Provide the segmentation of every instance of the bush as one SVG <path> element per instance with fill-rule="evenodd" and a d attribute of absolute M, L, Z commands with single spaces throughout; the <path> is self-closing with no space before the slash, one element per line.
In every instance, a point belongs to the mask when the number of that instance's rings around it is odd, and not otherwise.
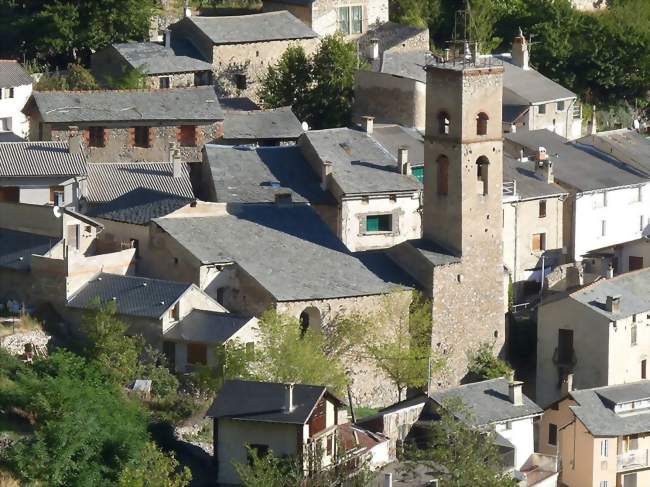
<path fill-rule="evenodd" d="M 510 377 L 514 371 L 507 362 L 496 357 L 494 353 L 494 347 L 488 343 L 482 343 L 478 349 L 469 355 L 469 362 L 468 369 L 470 382 L 474 382 L 501 377 Z"/>

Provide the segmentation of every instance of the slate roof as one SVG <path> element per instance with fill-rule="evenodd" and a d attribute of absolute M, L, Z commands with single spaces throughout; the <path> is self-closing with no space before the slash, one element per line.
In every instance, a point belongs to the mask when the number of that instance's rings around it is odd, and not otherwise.
<path fill-rule="evenodd" d="M 370 262 L 366 265 L 363 260 L 350 253 L 311 207 L 306 205 L 281 206 L 266 205 L 244 205 L 228 210 L 235 214 L 221 216 L 197 218 L 165 218 L 154 220 L 158 225 L 203 264 L 235 262 L 273 296 L 277 301 L 295 301 L 383 294 L 404 286 L 408 282 L 405 276 L 395 268 Z"/>
<path fill-rule="evenodd" d="M 181 121 L 203 122 L 208 123 L 224 119 L 223 114 L 213 87 L 209 86 L 180 88 L 161 90 L 142 90 L 33 92 L 33 101 L 45 123 L 74 123 L 144 121 L 171 121 L 175 126 Z"/>
<path fill-rule="evenodd" d="M 516 185 L 517 195 L 522 199 L 529 199 L 567 194 L 567 191 L 557 184 L 548 184 L 544 178 L 540 175 L 535 173 L 535 163 L 532 161 L 520 161 L 504 153 L 503 162 L 503 181 L 509 181 L 516 180 Z"/>
<path fill-rule="evenodd" d="M 97 218 L 138 225 L 146 225 L 153 219 L 165 216 L 191 203 L 194 199 L 183 196 L 173 195 L 145 188 L 137 188 L 107 203 L 89 210 L 87 215 Z"/>
<path fill-rule="evenodd" d="M 329 193 L 321 189 L 319 180 L 303 156 L 299 147 L 293 146 L 257 148 L 205 145 L 217 201 L 232 203 L 253 203 L 274 202 L 276 192 L 281 188 L 291 189 L 293 201 L 332 204 L 334 200 Z"/>
<path fill-rule="evenodd" d="M 142 70 L 144 73 L 153 75 L 157 74 L 180 73 L 203 71 L 212 71 L 212 65 L 200 59 L 177 53 L 174 48 L 174 43 L 171 48 L 159 43 L 147 42 L 130 42 L 114 44 L 112 46 L 124 59 L 132 68 Z"/>
<path fill-rule="evenodd" d="M 402 145 L 408 148 L 408 158 L 412 166 L 419 166 L 424 164 L 424 138 L 421 132 L 412 128 L 408 128 L 398 125 L 379 125 L 375 124 L 372 136 L 386 151 L 397 158 L 398 150 Z"/>
<path fill-rule="evenodd" d="M 650 135 L 646 134 L 642 134 L 630 129 L 617 130 L 597 133 L 595 137 L 601 140 L 614 149 L 623 153 L 627 156 L 624 161 L 646 172 L 650 172 Z M 589 139 L 593 136 L 589 136 L 579 140 L 589 145 Z"/>
<path fill-rule="evenodd" d="M 336 128 L 306 132 L 304 136 L 313 147 L 319 158 L 323 161 L 330 161 L 332 165 L 332 177 L 344 195 L 401 192 L 420 190 L 422 186 L 415 177 L 402 175 L 397 172 L 397 156 L 390 153 L 364 132 L 347 128 Z"/>
<path fill-rule="evenodd" d="M 6 132 L 0 132 L 0 143 L 9 142 L 26 142 L 26 139 L 21 137 L 17 135 L 12 132 L 8 132 L 4 131 Z"/>
<path fill-rule="evenodd" d="M 103 273 L 101 273 L 89 281 L 68 300 L 68 307 L 80 309 L 90 309 L 95 300 L 98 299 L 103 303 L 111 301 L 116 301 L 118 314 L 122 315 L 160 319 L 164 313 L 172 307 L 187 291 L 195 285 L 179 282 Z"/>
<path fill-rule="evenodd" d="M 502 107 L 502 119 L 503 123 L 508 123 L 513 124 L 523 115 L 529 110 L 529 107 L 524 105 L 512 105 L 504 104 Z"/>
<path fill-rule="evenodd" d="M 88 175 L 87 182 L 87 198 L 90 203 L 102 203 L 114 200 L 134 190 L 143 189 L 152 190 L 172 195 L 190 199 L 194 198 L 187 165 L 183 163 L 181 167 L 181 177 L 173 178 L 173 162 L 129 162 L 127 163 L 92 163 L 87 166 Z"/>
<path fill-rule="evenodd" d="M 86 174 L 86 160 L 82 150 L 75 154 L 70 152 L 68 142 L 56 141 L 47 142 L 12 142 L 0 143 L 0 177 L 32 177 L 55 176 L 78 176 Z"/>
<path fill-rule="evenodd" d="M 0 60 L 0 88 L 7 88 L 25 85 L 29 85 L 33 83 L 33 79 L 17 61 L 13 60 Z"/>
<path fill-rule="evenodd" d="M 35 234 L 5 229 L 0 228 L 0 267 L 10 269 L 21 271 L 28 271 L 31 267 L 31 259 L 33 254 L 39 255 L 43 255 L 50 251 L 61 239 L 60 237 L 54 237 Z"/>
<path fill-rule="evenodd" d="M 593 436 L 619 436 L 650 432 L 650 408 L 618 413 L 614 412 L 612 402 L 629 402 L 635 400 L 650 399 L 650 381 L 646 380 L 627 384 L 589 389 L 571 391 L 570 396 L 579 404 L 569 407 L 590 432 Z"/>
<path fill-rule="evenodd" d="M 228 97 L 224 98 L 219 99 L 222 109 L 226 112 L 239 111 L 244 111 L 261 110 L 261 107 L 248 97 Z"/>
<path fill-rule="evenodd" d="M 405 51 L 401 50 L 386 50 L 383 54 L 381 68 L 381 72 L 384 73 L 416 80 L 426 84 L 426 73 L 424 69 L 427 55 L 430 55 L 430 51 L 424 50 Z"/>
<path fill-rule="evenodd" d="M 249 141 L 274 140 L 295 140 L 304 132 L 300 122 L 289 107 L 266 110 L 238 111 L 226 113 L 224 123 L 224 133 L 223 138 L 227 140 Z"/>
<path fill-rule="evenodd" d="M 298 384 L 294 384 L 293 399 L 295 408 L 291 411 L 285 410 L 285 390 L 286 384 L 235 380 L 226 380 L 217 397 L 206 414 L 207 417 L 216 418 L 225 418 L 243 421 L 255 421 L 304 425 L 320 399 L 327 391 L 327 387 Z"/>
<path fill-rule="evenodd" d="M 540 147 L 545 147 L 553 163 L 553 168 L 556 181 L 570 185 L 580 191 L 589 191 L 645 183 L 649 180 L 647 174 L 602 153 L 589 146 L 570 142 L 566 139 L 550 131 L 545 129 L 541 130 L 503 134 L 507 140 L 527 148 L 525 155 L 532 155 Z"/>
<path fill-rule="evenodd" d="M 422 238 L 424 239 L 416 239 L 405 242 L 404 245 L 410 245 L 416 250 L 428 261 L 434 266 L 441 266 L 461 262 L 461 257 L 455 255 L 450 251 L 441 246 L 435 242 Z"/>
<path fill-rule="evenodd" d="M 544 410 L 523 394 L 523 405 L 516 406 L 509 400 L 509 382 L 504 377 L 480 382 L 463 385 L 453 388 L 433 393 L 429 396 L 441 406 L 448 400 L 460 399 L 470 415 L 469 421 L 478 426 L 482 426 L 497 422 L 502 422 L 533 415 L 541 415 Z"/>
<path fill-rule="evenodd" d="M 278 11 L 235 16 L 199 17 L 193 16 L 182 20 L 181 22 L 191 22 L 216 45 L 263 42 L 278 40 L 284 40 L 316 38 L 317 34 L 300 20 L 287 11 Z"/>
<path fill-rule="evenodd" d="M 227 341 L 244 326 L 251 321 L 251 317 L 244 317 L 231 314 L 227 312 L 219 312 L 194 309 L 179 322 L 163 333 L 166 340 L 170 340 L 205 343 L 212 344 L 221 344 Z"/>
<path fill-rule="evenodd" d="M 622 274 L 612 278 L 599 280 L 581 289 L 570 294 L 570 297 L 611 320 L 617 320 L 650 310 L 650 294 L 648 290 L 650 286 L 650 267 Z M 606 310 L 606 302 L 607 296 L 621 296 L 620 303 L 620 308 L 618 312 L 613 313 Z"/>
<path fill-rule="evenodd" d="M 530 104 L 537 104 L 572 98 L 576 98 L 577 95 L 533 69 L 525 70 L 514 64 L 509 54 L 501 54 L 493 56 L 503 61 L 504 68 L 503 83 L 504 89 L 508 90 L 514 93 L 525 101 Z"/>

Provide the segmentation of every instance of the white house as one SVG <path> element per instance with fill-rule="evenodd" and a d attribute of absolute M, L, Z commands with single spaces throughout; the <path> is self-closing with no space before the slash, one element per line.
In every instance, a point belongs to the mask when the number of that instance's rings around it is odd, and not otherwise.
<path fill-rule="evenodd" d="M 12 133 L 23 139 L 27 138 L 29 126 L 26 115 L 21 112 L 32 93 L 32 85 L 33 81 L 31 77 L 17 61 L 11 60 L 0 60 L 0 135 L 4 132 Z"/>

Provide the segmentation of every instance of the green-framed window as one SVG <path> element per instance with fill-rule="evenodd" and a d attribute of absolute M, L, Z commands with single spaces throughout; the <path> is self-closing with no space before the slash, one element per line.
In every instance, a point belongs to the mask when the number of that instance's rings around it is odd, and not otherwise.
<path fill-rule="evenodd" d="M 366 232 L 388 232 L 392 231 L 392 214 L 385 214 L 383 215 L 370 215 L 366 217 Z"/>
<path fill-rule="evenodd" d="M 424 176 L 424 166 L 417 166 L 412 168 L 412 175 L 416 177 L 418 181 L 423 182 Z"/>

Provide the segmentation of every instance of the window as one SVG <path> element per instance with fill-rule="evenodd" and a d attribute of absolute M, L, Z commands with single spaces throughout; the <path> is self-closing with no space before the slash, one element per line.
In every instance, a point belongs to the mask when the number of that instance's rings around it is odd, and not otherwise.
<path fill-rule="evenodd" d="M 512 430 L 512 421 L 506 421 L 505 425 L 505 429 L 508 430 Z"/>
<path fill-rule="evenodd" d="M 350 14 L 349 7 L 340 7 L 338 11 L 339 31 L 345 34 L 350 34 Z"/>
<path fill-rule="evenodd" d="M 606 236 L 607 228 L 607 224 L 606 220 L 602 220 L 601 223 L 601 237 L 602 237 Z"/>
<path fill-rule="evenodd" d="M 347 35 L 352 34 L 358 34 L 362 32 L 363 24 L 363 10 L 361 6 L 346 6 L 344 7 L 340 7 L 338 11 L 339 31 Z"/>
<path fill-rule="evenodd" d="M 197 127 L 192 125 L 184 125 L 180 127 L 180 142 L 181 146 L 188 147 L 193 147 L 197 145 Z"/>
<path fill-rule="evenodd" d="M 600 441 L 600 453 L 601 457 L 607 457 L 608 455 L 608 440 L 606 439 Z"/>
<path fill-rule="evenodd" d="M 446 156 L 440 156 L 437 161 L 437 194 L 443 196 L 448 194 L 449 161 Z"/>
<path fill-rule="evenodd" d="M 333 456 L 334 452 L 334 436 L 332 435 L 328 435 L 326 439 L 326 451 L 328 456 Z"/>
<path fill-rule="evenodd" d="M 568 364 L 572 363 L 573 353 L 573 330 L 563 329 L 558 329 L 558 340 L 557 355 L 559 364 Z"/>
<path fill-rule="evenodd" d="M 137 239 L 132 239 L 134 238 L 130 239 L 131 248 L 135 249 L 135 257 L 138 258 L 139 258 L 139 240 Z"/>
<path fill-rule="evenodd" d="M 301 333 L 301 337 L 305 334 L 309 327 L 310 321 L 309 317 L 309 313 L 307 311 L 303 311 L 300 315 L 299 317 L 299 321 Z"/>
<path fill-rule="evenodd" d="M 7 99 L 14 98 L 14 88 L 6 88 L 4 89 L 0 88 L 0 99 Z"/>
<path fill-rule="evenodd" d="M 2 132 L 9 131 L 11 127 L 10 128 L 10 123 L 11 119 L 9 118 L 0 118 L 0 132 Z"/>
<path fill-rule="evenodd" d="M 443 111 L 438 114 L 438 130 L 439 134 L 444 135 L 449 135 L 450 131 L 450 120 L 449 115 Z"/>
<path fill-rule="evenodd" d="M 235 75 L 235 84 L 237 89 L 240 90 L 246 90 L 247 88 L 247 79 L 246 74 L 240 73 L 236 74 Z"/>
<path fill-rule="evenodd" d="M 424 166 L 417 166 L 412 168 L 412 174 L 418 181 L 423 182 L 424 176 Z"/>
<path fill-rule="evenodd" d="M 159 88 L 162 89 L 166 89 L 170 88 L 170 77 L 168 76 L 164 76 L 159 78 Z"/>
<path fill-rule="evenodd" d="M 608 196 L 607 191 L 604 191 L 603 194 L 603 207 L 607 207 L 608 203 Z"/>
<path fill-rule="evenodd" d="M 641 362 L 641 379 L 646 379 L 647 377 L 647 361 L 648 360 L 644 359 Z"/>
<path fill-rule="evenodd" d="M 486 135 L 487 133 L 487 127 L 489 118 L 487 114 L 486 114 L 482 112 L 477 115 L 477 135 Z"/>
<path fill-rule="evenodd" d="M 554 446 L 558 445 L 557 444 L 557 425 L 550 423 L 548 426 L 548 444 Z"/>
<path fill-rule="evenodd" d="M 623 479 L 623 483 L 622 487 L 637 487 L 637 474 L 635 473 L 631 473 L 633 474 L 628 474 L 624 475 Z"/>
<path fill-rule="evenodd" d="M 542 104 L 538 106 L 538 113 L 541 114 L 545 114 L 546 112 L 546 105 L 544 104 Z"/>
<path fill-rule="evenodd" d="M 94 126 L 96 127 L 89 127 L 88 130 L 87 141 L 89 147 L 105 147 L 105 142 L 106 132 L 104 127 L 100 127 Z"/>
<path fill-rule="evenodd" d="M 631 328 L 631 337 L 630 342 L 631 346 L 636 346 L 637 344 L 637 325 L 636 323 L 632 323 Z"/>
<path fill-rule="evenodd" d="M 265 457 L 269 452 L 269 446 L 262 444 L 250 444 L 248 451 L 248 461 L 249 465 L 253 465 L 252 464 L 253 459 L 251 455 L 256 455 L 258 459 Z"/>
<path fill-rule="evenodd" d="M 198 343 L 188 343 L 187 346 L 187 361 L 189 364 L 196 365 L 196 364 L 205 365 L 207 364 L 207 348 L 206 344 Z"/>
<path fill-rule="evenodd" d="M 179 303 L 177 302 L 173 307 L 171 310 L 171 319 L 175 321 L 178 321 L 180 318 L 179 307 Z"/>
<path fill-rule="evenodd" d="M 488 195 L 488 171 L 489 161 L 486 156 L 482 156 L 477 159 L 476 163 L 477 177 L 477 187 L 479 195 Z"/>
<path fill-rule="evenodd" d="M 362 6 L 354 6 L 350 8 L 352 12 L 352 17 L 351 32 L 354 34 L 360 34 L 362 31 Z"/>
<path fill-rule="evenodd" d="M 546 216 L 546 200 L 543 200 L 539 202 L 539 218 L 545 218 Z"/>
<path fill-rule="evenodd" d="M 558 101 L 556 105 L 556 110 L 559 111 L 564 111 L 565 109 L 565 101 Z"/>
<path fill-rule="evenodd" d="M 642 188 L 641 186 L 637 188 L 636 201 L 637 202 L 641 202 L 643 199 L 643 193 Z"/>
<path fill-rule="evenodd" d="M 20 191 L 18 187 L 0 187 L 0 201 L 7 202 L 19 202 L 20 198 Z"/>
<path fill-rule="evenodd" d="M 608 481 L 606 480 L 602 480 L 601 482 L 600 480 L 599 487 L 608 487 Z"/>
<path fill-rule="evenodd" d="M 538 233 L 532 235 L 532 250 L 535 251 L 545 251 L 546 249 L 546 238 L 545 233 Z"/>
<path fill-rule="evenodd" d="M 628 271 L 632 271 L 641 269 L 643 268 L 644 260 L 642 256 L 628 256 Z"/>
<path fill-rule="evenodd" d="M 151 137 L 151 131 L 150 127 L 136 127 L 132 129 L 133 131 L 133 144 L 135 147 L 148 148 L 151 146 L 150 135 Z"/>
<path fill-rule="evenodd" d="M 50 187 L 50 202 L 57 206 L 63 206 L 64 202 L 64 188 L 61 186 Z"/>
<path fill-rule="evenodd" d="M 370 233 L 375 232 L 388 232 L 392 231 L 392 214 L 386 214 L 384 215 L 370 215 L 366 217 L 366 232 Z"/>

